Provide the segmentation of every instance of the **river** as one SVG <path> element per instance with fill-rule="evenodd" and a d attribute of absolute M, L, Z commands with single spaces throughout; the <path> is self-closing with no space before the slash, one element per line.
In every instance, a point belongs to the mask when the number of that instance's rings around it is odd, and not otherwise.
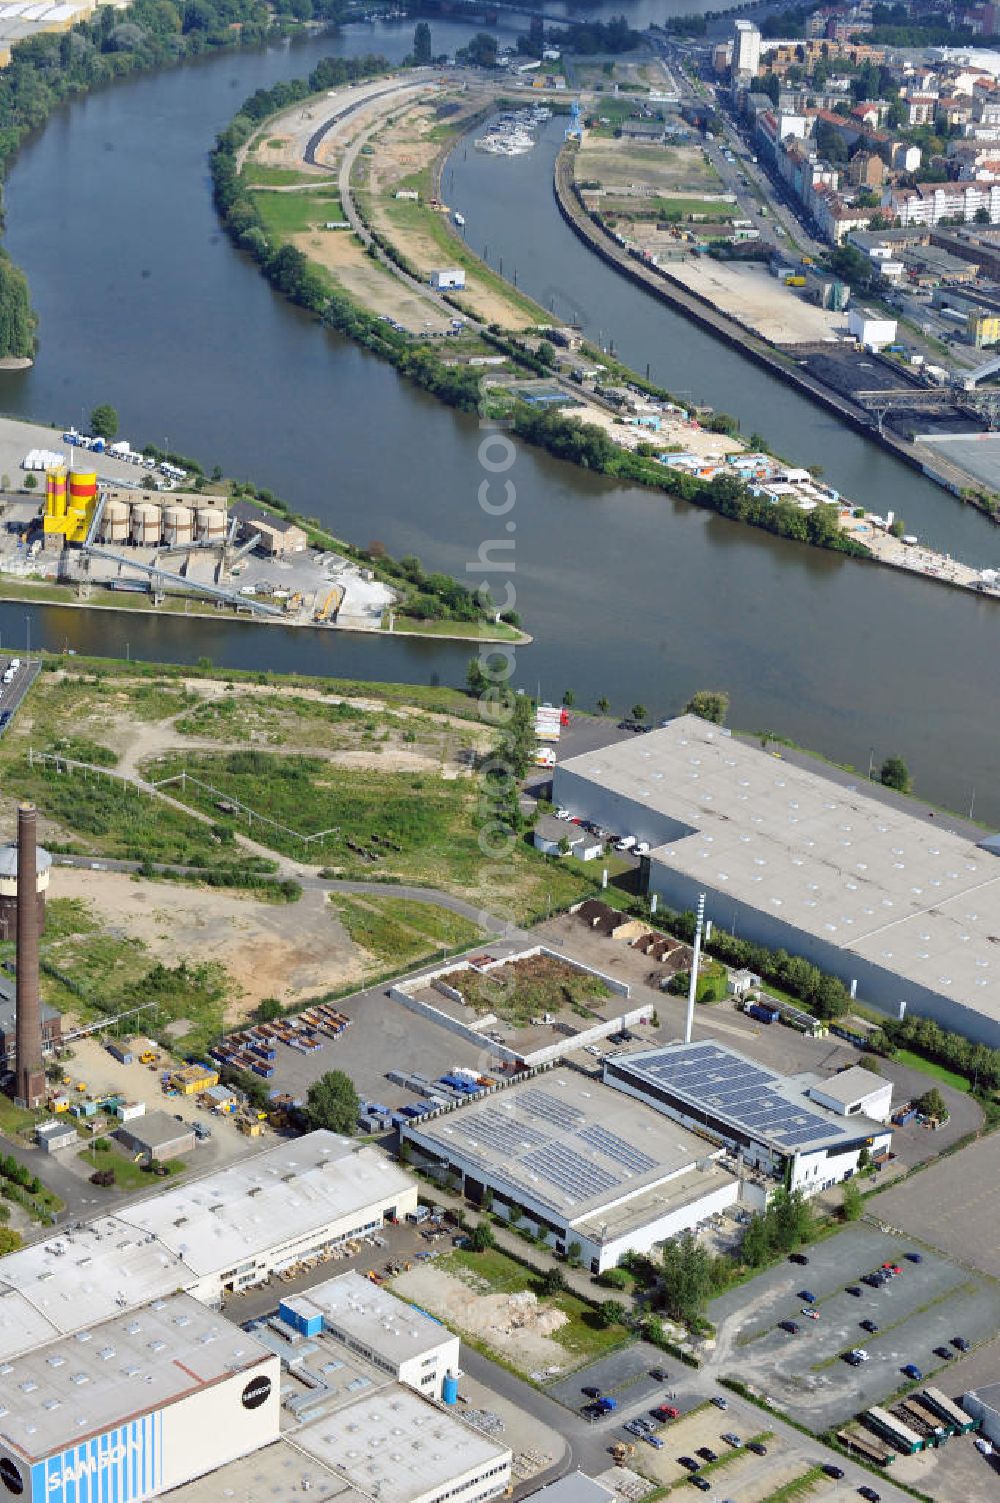
<path fill-rule="evenodd" d="M 503 536 L 479 509 L 478 426 L 402 383 L 392 370 L 284 305 L 221 235 L 210 201 L 206 157 L 210 141 L 252 89 L 303 74 L 329 51 L 405 53 L 413 26 L 351 26 L 338 38 L 220 57 L 109 89 L 64 108 L 22 152 L 7 184 L 8 249 L 29 274 L 42 328 L 38 361 L 29 373 L 0 375 L 0 409 L 40 419 L 79 424 L 97 401 L 113 402 L 129 439 L 162 442 L 270 486 L 297 507 L 361 543 L 374 539 L 463 577 L 484 538 Z M 518 654 L 518 682 L 553 699 L 571 687 L 583 705 L 606 693 L 619 713 L 639 699 L 658 715 L 674 709 L 697 687 L 727 687 L 736 724 L 774 730 L 860 766 L 894 751 L 907 757 L 924 795 L 963 808 L 976 788 L 976 813 L 1000 821 L 1000 795 L 991 778 L 1000 720 L 993 688 L 1000 615 L 996 605 L 766 537 L 643 490 L 624 488 L 524 450 L 514 466 L 518 607 L 536 642 Z M 473 246 L 480 235 L 541 299 L 608 329 L 623 355 L 760 429 L 797 459 L 822 461 L 835 484 L 882 508 L 894 505 L 925 538 L 985 563 L 1000 557 L 1000 532 L 620 279 L 585 253 L 557 215 L 548 183 L 556 131 L 530 156 L 503 163 L 458 149 L 450 193 L 466 212 Z M 23 644 L 29 615 L 33 645 L 178 661 L 209 655 L 217 663 L 416 681 L 461 682 L 469 652 L 464 646 L 180 620 L 9 606 L 0 608 L 0 638 Z M 434 22 L 435 48 L 455 47 L 470 29 Z"/>

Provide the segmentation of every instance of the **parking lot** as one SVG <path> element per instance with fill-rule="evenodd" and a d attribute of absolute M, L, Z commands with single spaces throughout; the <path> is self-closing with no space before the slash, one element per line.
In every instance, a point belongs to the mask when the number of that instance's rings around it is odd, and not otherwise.
<path fill-rule="evenodd" d="M 1000 1183 L 995 1172 L 996 1148 L 992 1138 L 983 1138 L 957 1153 L 928 1167 L 920 1174 L 879 1196 L 871 1204 L 872 1213 L 885 1222 L 921 1239 L 948 1255 L 953 1256 L 993 1277 L 1000 1277 Z"/>
<path fill-rule="evenodd" d="M 636 1447 L 623 1464 L 667 1488 L 683 1483 L 690 1471 L 678 1458 L 690 1457 L 710 1486 L 705 1495 L 713 1503 L 736 1498 L 739 1503 L 761 1503 L 778 1489 L 828 1463 L 845 1472 L 843 1479 L 817 1476 L 808 1496 L 815 1503 L 847 1503 L 861 1483 L 874 1484 L 885 1503 L 902 1503 L 904 1496 L 887 1477 L 873 1478 L 870 1472 L 804 1436 L 777 1417 L 772 1417 L 737 1396 L 721 1391 L 705 1373 L 687 1368 L 655 1348 L 639 1342 L 624 1351 L 613 1353 L 546 1390 L 577 1414 L 589 1400 L 584 1387 L 616 1398 L 616 1412 L 592 1423 L 595 1434 L 600 1435 L 608 1449 L 619 1443 Z M 647 1422 L 663 1445 L 658 1447 L 625 1428 L 637 1420 Z M 680 1410 L 679 1419 L 655 1422 L 652 1409 L 665 1402 Z M 761 1457 L 746 1447 L 749 1440 L 765 1446 L 767 1455 Z M 719 1459 L 708 1463 L 698 1452 L 705 1446 Z M 734 1434 L 742 1443 L 736 1447 L 722 1439 L 725 1434 Z M 668 1376 L 662 1381 L 652 1379 L 652 1370 L 663 1370 Z M 725 1399 L 724 1411 L 711 1401 L 713 1396 Z M 684 1489 L 683 1496 L 695 1497 L 694 1486 Z M 978 1459 L 969 1443 L 972 1463 Z"/>
<path fill-rule="evenodd" d="M 719 1329 L 719 1372 L 750 1384 L 801 1423 L 818 1432 L 845 1423 L 859 1411 L 886 1401 L 908 1383 L 901 1367 L 910 1362 L 951 1391 L 953 1385 L 945 1372 L 953 1363 L 934 1351 L 946 1347 L 958 1359 L 951 1339 L 959 1335 L 975 1344 L 993 1337 L 1000 1328 L 1000 1291 L 937 1254 L 923 1249 L 919 1265 L 904 1258 L 915 1245 L 859 1224 L 809 1249 L 807 1267 L 785 1262 L 713 1303 L 708 1314 Z M 887 1260 L 900 1264 L 899 1276 L 876 1290 L 859 1283 L 861 1277 Z M 863 1348 L 870 1358 L 855 1368 L 846 1364 L 842 1354 L 854 1347 Z M 815 1294 L 816 1321 L 803 1315 L 802 1289 Z M 797 1324 L 795 1334 L 780 1328 L 782 1319 Z M 869 1319 L 879 1328 L 874 1335 L 860 1328 Z M 861 1288 L 860 1298 L 846 1292 L 847 1284 Z"/>

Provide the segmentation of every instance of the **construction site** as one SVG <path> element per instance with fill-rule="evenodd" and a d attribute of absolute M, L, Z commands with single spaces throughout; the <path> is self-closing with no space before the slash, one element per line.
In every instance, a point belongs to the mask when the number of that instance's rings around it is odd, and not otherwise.
<path fill-rule="evenodd" d="M 142 604 L 169 610 L 209 609 L 282 624 L 378 631 L 395 600 L 394 592 L 367 569 L 338 554 L 311 547 L 305 530 L 284 516 L 220 494 L 107 486 L 93 470 L 71 470 L 58 466 L 45 470 L 42 504 L 34 497 L 13 497 L 3 503 L 4 530 L 0 536 L 0 572 L 16 576 L 35 577 L 74 588 L 79 603 L 106 603 L 118 597 L 127 609 L 129 597 L 143 597 Z"/>

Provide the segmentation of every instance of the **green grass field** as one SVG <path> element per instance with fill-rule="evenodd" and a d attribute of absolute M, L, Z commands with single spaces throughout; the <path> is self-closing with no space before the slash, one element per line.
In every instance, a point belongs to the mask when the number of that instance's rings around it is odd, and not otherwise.
<path fill-rule="evenodd" d="M 187 770 L 187 785 L 171 784 L 171 795 L 206 813 L 222 828 L 248 830 L 247 817 L 220 813 L 217 802 L 234 797 L 276 825 L 256 821 L 250 829 L 255 839 L 275 850 L 323 866 L 335 875 L 408 880 L 462 894 L 491 912 L 508 911 L 522 921 L 549 908 L 557 909 L 593 888 L 589 884 L 519 842 L 503 860 L 487 860 L 480 848 L 475 820 L 477 789 L 471 779 L 446 778 L 427 772 L 399 772 L 339 766 L 315 757 L 271 754 L 257 750 L 217 754 L 203 751 L 164 755 L 155 766 L 158 780 Z M 381 853 L 376 860 L 368 859 L 347 842 Z M 192 774 L 219 791 L 214 793 L 195 786 Z"/>
<path fill-rule="evenodd" d="M 344 217 L 338 190 L 334 187 L 329 189 L 287 193 L 268 191 L 253 192 L 252 197 L 267 233 L 274 237 L 286 238 L 320 227 L 326 223 L 338 221 Z"/>
<path fill-rule="evenodd" d="M 965 1076 L 928 1060 L 917 1054 L 905 1049 L 898 1049 L 892 1057 L 895 1061 L 913 1068 L 938 1081 L 962 1092 L 968 1092 L 971 1085 Z"/>
<path fill-rule="evenodd" d="M 482 937 L 482 931 L 463 917 L 433 904 L 380 896 L 349 897 L 337 894 L 331 897 L 331 903 L 354 942 L 370 953 L 374 967 L 380 971 L 414 964 L 442 950 L 475 945 Z"/>
<path fill-rule="evenodd" d="M 288 168 L 265 165 L 253 160 L 247 160 L 241 170 L 240 175 L 247 184 L 254 187 L 283 187 L 316 184 L 318 180 L 314 175 Z"/>
<path fill-rule="evenodd" d="M 92 1172 L 110 1169 L 115 1175 L 115 1186 L 97 1187 L 99 1192 L 102 1187 L 107 1193 L 116 1188 L 126 1190 L 143 1189 L 152 1190 L 159 1182 L 160 1178 L 133 1161 L 112 1145 L 100 1146 L 95 1142 L 79 1151 L 77 1156 Z M 180 1159 L 165 1162 L 169 1177 L 175 1177 L 184 1172 L 186 1166 Z"/>

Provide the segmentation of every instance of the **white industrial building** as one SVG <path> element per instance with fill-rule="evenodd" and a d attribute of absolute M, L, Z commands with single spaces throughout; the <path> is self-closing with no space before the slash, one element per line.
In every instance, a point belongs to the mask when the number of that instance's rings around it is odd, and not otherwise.
<path fill-rule="evenodd" d="M 189 1272 L 188 1291 L 208 1303 L 218 1303 L 225 1291 L 238 1291 L 262 1282 L 302 1259 L 378 1229 L 387 1219 L 402 1217 L 417 1206 L 417 1183 L 382 1150 L 322 1130 L 254 1156 L 220 1172 L 189 1182 L 122 1210 L 119 1218 L 177 1257 Z"/>
<path fill-rule="evenodd" d="M 703 891 L 709 920 L 749 940 L 803 957 L 857 989 L 858 998 L 897 1016 L 901 1004 L 977 1041 L 1000 1047 L 1000 867 L 996 855 L 950 830 L 948 816 L 911 813 L 882 800 L 863 783 L 843 785 L 815 770 L 795 766 L 690 714 L 662 729 L 564 761 L 553 770 L 553 798 L 575 815 L 649 843 L 648 889 L 675 910 L 693 909 Z"/>
<path fill-rule="evenodd" d="M 307 1256 L 325 1252 L 417 1207 L 417 1183 L 380 1149 L 324 1132 L 315 1132 L 203 1177 L 65 1231 L 0 1259 L 0 1361 L 13 1357 L 57 1336 L 70 1334 L 177 1291 L 186 1291 L 207 1304 L 218 1305 L 225 1289 L 245 1289 Z"/>
<path fill-rule="evenodd" d="M 735 1203 L 739 1193 L 738 1179 L 722 1165 L 723 1150 L 664 1120 L 656 1113 L 570 1069 L 557 1067 L 482 1098 L 405 1123 L 399 1131 L 421 1161 L 438 1165 L 473 1200 L 489 1199 L 496 1214 L 512 1219 L 525 1218 L 561 1252 L 579 1242 L 582 1261 L 596 1273 L 615 1266 L 626 1251 L 644 1252 Z"/>
<path fill-rule="evenodd" d="M 459 1371 L 460 1339 L 437 1321 L 354 1271 L 334 1277 L 302 1294 L 281 1299 L 278 1317 L 304 1336 L 328 1334 L 396 1380 L 429 1398 L 441 1399 L 446 1375 L 457 1377 Z"/>
<path fill-rule="evenodd" d="M 336 1423 L 321 1419 L 295 1432 L 295 1445 L 343 1479 L 365 1497 L 383 1503 L 441 1503 L 454 1497 L 464 1503 L 479 1503 L 503 1493 L 511 1481 L 511 1451 L 402 1386 L 392 1385 L 388 1389 L 360 1398 L 336 1414 Z"/>
<path fill-rule="evenodd" d="M 895 341 L 897 332 L 897 321 L 880 316 L 869 308 L 850 308 L 848 316 L 848 332 L 865 349 L 877 352 Z"/>
<path fill-rule="evenodd" d="M 862 1154 L 875 1159 L 891 1144 L 891 1131 L 869 1117 L 848 1114 L 844 1107 L 871 1100 L 888 1115 L 892 1086 L 865 1070 L 851 1070 L 844 1074 L 868 1077 L 867 1083 L 856 1079 L 838 1093 L 837 1082 L 845 1076 L 822 1079 L 812 1074 L 785 1078 L 713 1040 L 658 1048 L 613 1056 L 605 1061 L 604 1082 L 688 1127 L 713 1135 L 747 1166 L 808 1195 L 828 1188 L 857 1172 Z"/>
<path fill-rule="evenodd" d="M 177 1295 L 47 1344 L 4 1365 L 0 1394 L 0 1480 L 7 1491 L 29 1503 L 133 1503 L 182 1484 L 278 1438 L 280 1366 L 278 1358 L 254 1338 L 185 1295 Z"/>
<path fill-rule="evenodd" d="M 807 1093 L 811 1100 L 830 1111 L 842 1116 L 862 1116 L 871 1121 L 884 1124 L 890 1120 L 893 1084 L 871 1071 L 859 1066 L 853 1066 L 810 1088 Z"/>
<path fill-rule="evenodd" d="M 974 1390 L 967 1391 L 962 1397 L 961 1404 L 970 1417 L 977 1421 L 980 1433 L 1000 1450 L 1000 1381 L 982 1385 Z"/>

